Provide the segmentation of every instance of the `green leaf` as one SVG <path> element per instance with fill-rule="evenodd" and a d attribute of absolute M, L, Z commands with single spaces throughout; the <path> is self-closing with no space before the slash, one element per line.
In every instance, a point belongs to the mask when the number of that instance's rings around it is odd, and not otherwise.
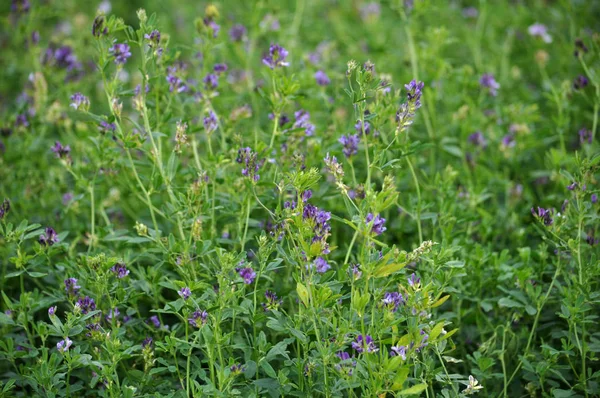
<path fill-rule="evenodd" d="M 506 297 L 499 299 L 498 303 L 501 307 L 516 308 L 522 308 L 525 306 L 524 305 L 516 301 Z"/>
<path fill-rule="evenodd" d="M 465 261 L 459 260 L 451 260 L 453 261 L 448 261 L 445 265 L 451 268 L 463 268 L 465 264 Z"/>
<path fill-rule="evenodd" d="M 393 273 L 397 272 L 403 268 L 408 264 L 406 263 L 393 263 L 389 264 L 384 264 L 380 266 L 375 270 L 374 275 L 376 277 L 385 277 Z"/>
<path fill-rule="evenodd" d="M 268 376 L 272 378 L 276 378 L 277 376 L 276 372 L 275 371 L 271 365 L 265 360 L 263 360 L 260 365 L 260 366 L 265 372 Z"/>
<path fill-rule="evenodd" d="M 421 383 L 413 386 L 409 388 L 398 392 L 397 394 L 398 396 L 413 395 L 419 394 L 427 388 L 429 386 L 425 383 Z"/>
<path fill-rule="evenodd" d="M 296 288 L 299 297 L 303 303 L 304 305 L 308 307 L 309 303 L 309 296 L 307 288 L 302 284 L 299 281 L 297 284 L 297 290 Z"/>

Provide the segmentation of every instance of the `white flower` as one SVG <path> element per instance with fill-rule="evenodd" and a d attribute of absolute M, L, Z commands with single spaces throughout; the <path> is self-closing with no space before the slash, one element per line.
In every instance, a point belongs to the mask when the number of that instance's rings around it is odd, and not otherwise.
<path fill-rule="evenodd" d="M 469 395 L 477 393 L 479 390 L 483 389 L 483 386 L 479 385 L 479 383 L 471 374 L 469 377 L 469 383 L 465 389 L 463 391 L 464 394 Z"/>

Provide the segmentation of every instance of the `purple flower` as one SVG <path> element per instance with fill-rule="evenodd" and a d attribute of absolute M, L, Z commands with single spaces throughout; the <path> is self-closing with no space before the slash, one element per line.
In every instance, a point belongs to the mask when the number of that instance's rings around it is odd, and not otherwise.
<path fill-rule="evenodd" d="M 81 288 L 79 285 L 77 285 L 78 280 L 75 278 L 69 278 L 64 280 L 65 288 L 66 293 L 69 295 L 74 296 L 78 294 L 78 293 Z"/>
<path fill-rule="evenodd" d="M 322 248 L 322 254 L 329 254 L 329 247 L 326 241 L 331 229 L 329 222 L 332 213 L 321 210 L 314 206 L 308 203 L 304 206 L 303 213 L 303 218 L 313 229 L 314 235 L 312 239 L 312 243 L 320 243 Z"/>
<path fill-rule="evenodd" d="M 254 281 L 256 277 L 256 272 L 250 267 L 246 267 L 242 268 L 236 268 L 236 270 L 240 276 L 241 277 L 243 278 L 245 284 L 252 284 Z"/>
<path fill-rule="evenodd" d="M 396 113 L 396 117 L 395 119 L 397 123 L 399 131 L 403 131 L 413 123 L 416 112 L 421 106 L 422 91 L 424 87 L 424 83 L 413 79 L 410 83 L 404 86 L 407 91 L 407 101 L 402 104 Z"/>
<path fill-rule="evenodd" d="M 594 204 L 598 202 L 598 195 L 594 193 L 594 194 L 591 195 L 591 202 Z"/>
<path fill-rule="evenodd" d="M 292 127 L 294 129 L 304 129 L 305 136 L 311 136 L 314 134 L 315 128 L 314 124 L 310 123 L 310 113 L 304 110 L 300 110 L 295 112 L 294 116 L 295 118 L 295 122 Z"/>
<path fill-rule="evenodd" d="M 402 360 L 406 360 L 406 351 L 407 347 L 405 346 L 393 346 L 391 347 L 390 356 L 398 356 L 402 358 Z"/>
<path fill-rule="evenodd" d="M 129 275 L 130 271 L 127 269 L 125 264 L 119 262 L 114 265 L 110 270 L 116 274 L 117 278 L 121 279 Z"/>
<path fill-rule="evenodd" d="M 73 194 L 69 192 L 66 192 L 62 197 L 62 203 L 65 207 L 66 206 L 73 200 Z"/>
<path fill-rule="evenodd" d="M 586 142 L 591 145 L 593 139 L 593 135 L 592 131 L 585 128 L 583 128 L 578 131 L 580 142 L 582 145 Z"/>
<path fill-rule="evenodd" d="M 239 364 L 234 364 L 230 366 L 230 371 L 234 374 L 239 374 L 245 371 L 245 366 L 243 366 Z"/>
<path fill-rule="evenodd" d="M 589 233 L 588 235 L 587 233 L 586 241 L 590 246 L 594 246 L 598 244 L 599 243 L 599 239 L 594 237 L 595 236 L 591 233 Z"/>
<path fill-rule="evenodd" d="M 301 196 L 302 200 L 302 202 L 306 203 L 312 196 L 312 191 L 309 189 L 303 192 Z"/>
<path fill-rule="evenodd" d="M 108 322 L 112 322 L 113 318 L 118 318 L 120 314 L 120 311 L 116 307 L 113 309 L 111 309 L 106 317 L 106 319 Z"/>
<path fill-rule="evenodd" d="M 478 17 L 479 13 L 476 7 L 467 7 L 462 10 L 463 17 L 468 18 L 470 18 L 474 19 Z"/>
<path fill-rule="evenodd" d="M 540 37 L 543 41 L 547 43 L 551 43 L 552 41 L 552 37 L 548 34 L 547 29 L 545 25 L 538 23 L 536 23 L 528 27 L 528 33 L 532 36 L 536 37 Z"/>
<path fill-rule="evenodd" d="M 90 296 L 86 296 L 83 298 L 79 298 L 76 304 L 76 306 L 80 308 L 82 314 L 86 314 L 91 311 L 95 311 L 96 309 L 96 304 L 93 298 L 88 297 Z"/>
<path fill-rule="evenodd" d="M 167 68 L 167 74 L 166 79 L 169 84 L 169 92 L 175 92 L 179 93 L 184 92 L 188 90 L 188 88 L 184 81 L 179 77 L 177 76 L 178 68 L 177 66 L 172 66 Z"/>
<path fill-rule="evenodd" d="M 57 348 L 59 352 L 63 353 L 67 352 L 72 345 L 72 340 L 71 340 L 67 337 L 64 339 L 57 343 Z"/>
<path fill-rule="evenodd" d="M 27 119 L 27 115 L 24 113 L 22 114 L 18 114 L 16 117 L 15 122 L 15 126 L 20 127 L 18 126 L 27 127 L 29 126 L 29 123 Z"/>
<path fill-rule="evenodd" d="M 516 142 L 514 134 L 510 133 L 509 133 L 502 138 L 501 143 L 503 148 L 505 148 L 505 149 L 514 147 L 516 144 Z"/>
<path fill-rule="evenodd" d="M 325 86 L 330 85 L 331 81 L 325 72 L 321 70 L 320 70 L 316 72 L 314 76 L 317 84 L 321 86 Z"/>
<path fill-rule="evenodd" d="M 344 351 L 340 351 L 336 353 L 336 356 L 340 359 L 340 363 L 335 366 L 335 367 L 338 371 L 342 371 L 343 370 L 347 371 L 348 375 L 352 375 L 353 370 L 352 368 L 356 366 L 356 360 L 353 359 L 350 355 L 350 354 Z"/>
<path fill-rule="evenodd" d="M 99 37 L 103 35 L 107 35 L 108 34 L 108 30 L 105 24 L 105 16 L 103 15 L 99 15 L 94 19 L 92 29 L 92 33 L 94 37 Z"/>
<path fill-rule="evenodd" d="M 358 133 L 360 135 L 364 134 L 369 135 L 371 131 L 371 126 L 369 122 L 364 120 L 364 124 L 361 120 L 357 120 L 356 124 L 354 125 L 355 129 Z"/>
<path fill-rule="evenodd" d="M 362 272 L 360 269 L 360 264 L 353 264 L 350 269 L 351 272 L 353 277 L 355 280 L 360 279 L 361 275 L 362 277 Z"/>
<path fill-rule="evenodd" d="M 144 38 L 150 41 L 152 45 L 156 46 L 157 45 L 160 43 L 161 35 L 161 34 L 158 30 L 154 29 L 150 34 L 146 34 L 145 33 Z"/>
<path fill-rule="evenodd" d="M 314 261 L 314 265 L 316 269 L 317 272 L 322 274 L 328 271 L 331 267 L 326 260 L 319 256 Z"/>
<path fill-rule="evenodd" d="M 420 278 L 415 275 L 417 274 L 412 274 L 408 279 L 408 284 L 415 289 L 418 289 L 420 286 L 421 282 Z"/>
<path fill-rule="evenodd" d="M 552 211 L 550 210 L 539 207 L 537 207 L 537 212 L 533 207 L 531 210 L 532 214 L 536 217 L 543 221 L 544 225 L 549 226 L 553 224 Z"/>
<path fill-rule="evenodd" d="M 206 311 L 202 311 L 198 309 L 197 310 L 193 312 L 190 318 L 188 318 L 188 321 L 190 325 L 198 328 L 205 324 L 207 320 L 208 314 Z"/>
<path fill-rule="evenodd" d="M 266 303 L 261 304 L 266 312 L 272 310 L 277 309 L 282 302 L 282 300 L 278 299 L 277 295 L 273 292 L 268 290 L 265 293 Z"/>
<path fill-rule="evenodd" d="M 70 151 L 71 150 L 69 145 L 65 146 L 64 146 L 58 141 L 56 141 L 54 146 L 52 148 L 51 146 L 51 151 L 55 153 L 57 158 L 59 158 L 64 159 L 69 157 Z"/>
<path fill-rule="evenodd" d="M 30 5 L 29 0 L 12 0 L 11 3 L 11 11 L 17 14 L 24 14 L 30 11 Z"/>
<path fill-rule="evenodd" d="M 159 319 L 158 316 L 154 315 L 149 318 L 149 321 L 153 324 L 156 329 L 157 327 L 157 329 L 161 327 L 161 324 Z"/>
<path fill-rule="evenodd" d="M 55 311 L 56 313 L 57 307 L 55 306 L 51 307 L 49 307 L 48 310 L 48 315 L 51 317 L 55 316 Z"/>
<path fill-rule="evenodd" d="M 284 48 L 277 44 L 270 44 L 269 54 L 264 56 L 262 60 L 263 64 L 267 66 L 272 69 L 274 69 L 277 67 L 287 66 L 290 64 L 286 60 L 288 55 L 288 51 Z"/>
<path fill-rule="evenodd" d="M 213 132 L 217 129 L 218 125 L 218 120 L 216 115 L 211 109 L 208 114 L 208 116 L 204 117 L 203 122 L 204 127 L 207 133 L 209 134 Z"/>
<path fill-rule="evenodd" d="M 59 240 L 58 236 L 53 228 L 49 227 L 45 227 L 45 233 L 40 235 L 38 240 L 41 245 L 44 246 L 51 246 L 58 242 Z"/>
<path fill-rule="evenodd" d="M 376 235 L 379 235 L 386 231 L 387 228 L 384 226 L 386 221 L 387 220 L 383 218 L 379 215 L 373 216 L 373 214 L 369 212 L 366 218 L 366 223 L 369 224 L 372 222 L 371 231 L 373 233 Z"/>
<path fill-rule="evenodd" d="M 71 101 L 71 102 L 70 106 L 76 110 L 83 110 L 87 111 L 88 108 L 89 110 L 90 103 L 89 99 L 81 93 L 77 92 L 70 97 Z"/>
<path fill-rule="evenodd" d="M 116 125 L 113 123 L 109 123 L 105 121 L 101 121 L 99 124 L 99 131 L 103 134 L 108 133 L 106 132 L 114 133 L 116 129 Z"/>
<path fill-rule="evenodd" d="M 588 78 L 582 75 L 580 75 L 574 80 L 573 84 L 573 88 L 576 90 L 580 90 L 588 86 L 589 82 Z"/>
<path fill-rule="evenodd" d="M 189 299 L 191 295 L 191 291 L 189 287 L 184 287 L 179 290 L 178 294 L 185 300 Z"/>
<path fill-rule="evenodd" d="M 359 134 L 350 135 L 344 136 L 346 135 L 340 137 L 339 141 L 344 147 L 342 151 L 347 158 L 349 158 L 353 155 L 358 154 L 358 147 L 360 140 Z"/>
<path fill-rule="evenodd" d="M 497 92 L 500 87 L 499 83 L 497 83 L 493 75 L 489 73 L 484 73 L 481 77 L 479 81 L 481 87 L 488 89 L 489 93 L 493 96 L 497 96 Z"/>
<path fill-rule="evenodd" d="M 468 141 L 472 144 L 479 147 L 484 148 L 488 145 L 484 136 L 480 131 L 477 131 L 473 133 L 468 137 Z"/>
<path fill-rule="evenodd" d="M 142 348 L 149 348 L 151 349 L 153 345 L 153 341 L 152 337 L 146 337 L 142 342 L 141 344 Z"/>
<path fill-rule="evenodd" d="M 240 24 L 236 24 L 230 29 L 229 34 L 231 40 L 235 42 L 238 42 L 244 40 L 246 36 L 247 32 L 247 30 L 245 26 Z"/>
<path fill-rule="evenodd" d="M 124 43 L 116 43 L 109 49 L 109 53 L 115 58 L 115 64 L 125 64 L 128 58 L 131 57 L 130 46 Z"/>
<path fill-rule="evenodd" d="M 215 90 L 218 86 L 218 76 L 214 74 L 209 74 L 203 79 L 203 83 L 205 84 L 205 89 L 208 90 Z"/>
<path fill-rule="evenodd" d="M 73 52 L 72 48 L 69 46 L 62 46 L 54 50 L 52 48 L 48 48 L 45 54 L 43 59 L 43 63 L 47 64 L 51 64 L 57 67 L 65 69 L 68 71 L 82 70 L 82 64 L 78 60 L 77 56 Z"/>
<path fill-rule="evenodd" d="M 255 182 L 259 180 L 260 176 L 258 172 L 264 161 L 258 159 L 258 154 L 254 152 L 249 147 L 238 149 L 238 155 L 236 159 L 237 163 L 243 164 L 242 175 L 249 178 Z"/>
<path fill-rule="evenodd" d="M 396 292 L 386 292 L 382 301 L 383 305 L 395 312 L 396 312 L 399 306 L 405 303 L 402 295 L 400 293 Z"/>
<path fill-rule="evenodd" d="M 209 29 L 210 32 L 212 32 L 212 37 L 216 39 L 220 31 L 220 25 L 218 25 L 215 21 L 211 19 L 205 18 L 204 21 L 205 26 Z"/>
<path fill-rule="evenodd" d="M 5 198 L 0 206 L 0 219 L 1 221 L 10 210 L 10 202 L 9 200 Z"/>
<path fill-rule="evenodd" d="M 577 189 L 578 188 L 578 184 L 576 182 L 572 182 L 571 184 L 567 186 L 567 188 L 569 191 L 573 191 Z"/>
<path fill-rule="evenodd" d="M 417 352 L 421 350 L 423 348 L 427 346 L 428 346 L 428 342 L 429 336 L 424 330 L 421 330 L 420 333 L 423 337 L 419 347 L 417 348 Z"/>
<path fill-rule="evenodd" d="M 352 348 L 356 350 L 357 352 L 362 353 L 366 351 L 368 353 L 373 353 L 379 351 L 379 348 L 375 344 L 371 336 L 369 335 L 364 336 L 361 334 L 356 337 L 356 341 L 352 343 Z"/>
<path fill-rule="evenodd" d="M 227 71 L 228 69 L 228 68 L 227 64 L 223 63 L 217 63 L 219 64 L 215 64 L 213 68 L 213 71 L 218 74 L 221 74 Z"/>

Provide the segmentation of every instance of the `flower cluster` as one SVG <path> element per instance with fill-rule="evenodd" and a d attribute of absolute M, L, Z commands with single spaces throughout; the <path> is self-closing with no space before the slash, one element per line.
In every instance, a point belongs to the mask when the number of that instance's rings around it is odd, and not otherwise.
<path fill-rule="evenodd" d="M 352 376 L 354 368 L 355 368 L 357 363 L 355 359 L 351 357 L 349 353 L 345 351 L 340 351 L 335 354 L 340 359 L 340 363 L 335 365 L 336 370 L 345 373 L 349 376 Z"/>
<path fill-rule="evenodd" d="M 496 96 L 499 88 L 500 88 L 500 84 L 496 81 L 494 76 L 490 73 L 486 73 L 481 76 L 479 82 L 482 88 L 487 89 L 491 96 Z"/>
<path fill-rule="evenodd" d="M 360 136 L 357 134 L 352 135 L 348 134 L 340 137 L 339 142 L 344 146 L 342 151 L 347 158 L 349 158 L 353 155 L 358 154 L 358 146 L 360 142 Z"/>
<path fill-rule="evenodd" d="M 303 129 L 306 136 L 311 136 L 314 134 L 315 128 L 314 124 L 310 123 L 310 113 L 304 110 L 300 110 L 295 112 L 294 117 L 295 117 L 295 121 L 292 128 L 295 129 Z"/>
<path fill-rule="evenodd" d="M 313 234 L 311 242 L 314 245 L 318 245 L 318 252 L 325 254 L 329 254 L 330 251 L 327 239 L 330 234 L 331 228 L 329 221 L 331 218 L 331 213 L 320 209 L 313 205 L 306 203 L 303 210 L 303 220 L 311 227 Z M 322 270 L 323 273 L 328 270 L 329 266 L 325 260 L 321 258 L 321 260 L 315 260 L 315 266 L 317 270 Z"/>
<path fill-rule="evenodd" d="M 56 141 L 54 146 L 52 148 L 51 146 L 51 151 L 55 153 L 57 158 L 64 159 L 68 159 L 70 154 L 71 149 L 69 145 L 65 146 L 64 146 L 58 141 Z"/>
<path fill-rule="evenodd" d="M 367 224 L 371 226 L 371 232 L 375 235 L 380 235 L 384 232 L 388 229 L 384 226 L 386 221 L 386 219 L 381 217 L 378 213 L 375 217 L 372 213 L 368 213 L 365 220 Z"/>
<path fill-rule="evenodd" d="M 274 69 L 278 67 L 288 66 L 290 64 L 286 60 L 288 55 L 288 51 L 280 45 L 276 44 L 271 44 L 269 50 L 269 54 L 263 57 L 262 62 L 271 69 Z"/>
<path fill-rule="evenodd" d="M 424 86 L 424 83 L 413 79 L 410 83 L 404 86 L 407 91 L 407 101 L 402 104 L 396 113 L 397 133 L 402 132 L 412 125 L 415 115 L 417 109 L 421 108 L 421 102 L 422 90 Z"/>
<path fill-rule="evenodd" d="M 400 305 L 404 304 L 405 302 L 402 295 L 398 292 L 386 292 L 382 300 L 382 304 L 393 312 L 397 311 Z"/>
<path fill-rule="evenodd" d="M 81 93 L 77 92 L 70 97 L 71 101 L 70 106 L 76 110 L 81 110 L 86 111 L 90 108 L 90 103 L 89 98 L 88 98 Z"/>
<path fill-rule="evenodd" d="M 0 220 L 2 220 L 10 210 L 10 202 L 9 200 L 5 198 L 0 206 Z"/>
<path fill-rule="evenodd" d="M 218 127 L 218 120 L 216 115 L 211 109 L 203 120 L 203 124 L 207 134 L 210 134 L 215 131 Z"/>
<path fill-rule="evenodd" d="M 236 271 L 243 280 L 245 284 L 251 284 L 253 283 L 255 279 L 257 274 L 256 273 L 251 267 L 237 267 Z"/>
<path fill-rule="evenodd" d="M 169 85 L 169 91 L 179 93 L 185 92 L 189 90 L 188 86 L 184 80 L 180 77 L 181 69 L 178 65 L 174 65 L 167 68 L 167 73 L 166 80 Z"/>
<path fill-rule="evenodd" d="M 123 43 L 116 43 L 109 49 L 109 53 L 114 57 L 114 62 L 121 65 L 125 64 L 127 60 L 131 57 L 132 53 L 130 51 L 130 45 Z"/>
<path fill-rule="evenodd" d="M 554 220 L 552 217 L 553 210 L 549 209 L 545 209 L 540 207 L 537 207 L 537 212 L 533 207 L 531 210 L 532 214 L 536 217 L 540 219 L 546 226 L 550 226 L 553 224 Z"/>
<path fill-rule="evenodd" d="M 258 160 L 258 154 L 252 151 L 250 147 L 238 149 L 238 154 L 235 162 L 242 164 L 244 166 L 242 170 L 242 175 L 251 179 L 252 181 L 257 182 L 260 178 L 258 172 L 265 160 Z"/>
<path fill-rule="evenodd" d="M 110 270 L 114 273 L 116 274 L 117 278 L 121 279 L 126 277 L 131 272 L 125 267 L 127 266 L 123 263 L 119 262 L 114 265 Z"/>
<path fill-rule="evenodd" d="M 89 297 L 90 296 L 86 296 L 82 298 L 80 297 L 77 302 L 76 305 L 81 311 L 82 314 L 86 314 L 90 312 L 91 311 L 95 311 L 96 309 L 96 304 L 94 299 Z"/>
<path fill-rule="evenodd" d="M 179 296 L 185 300 L 188 300 L 191 296 L 191 291 L 189 287 L 182 287 L 178 292 Z"/>
<path fill-rule="evenodd" d="M 76 296 L 81 288 L 81 286 L 77 285 L 78 280 L 75 278 L 69 278 L 65 280 L 64 281 L 65 289 L 66 293 L 70 296 Z"/>
<path fill-rule="evenodd" d="M 266 302 L 262 304 L 263 309 L 266 311 L 271 311 L 276 309 L 281 305 L 283 301 L 276 296 L 275 292 L 274 292 L 267 290 L 266 289 L 265 294 Z"/>
<path fill-rule="evenodd" d="M 352 342 L 351 346 L 359 353 L 374 353 L 379 351 L 379 348 L 375 344 L 371 336 L 369 335 L 364 335 L 360 334 L 356 337 L 356 341 Z"/>
<path fill-rule="evenodd" d="M 44 246 L 52 246 L 60 241 L 57 234 L 54 229 L 50 227 L 46 227 L 44 233 L 40 235 L 38 240 L 41 245 Z"/>
<path fill-rule="evenodd" d="M 199 309 L 196 309 L 191 315 L 188 319 L 188 323 L 192 326 L 199 328 L 207 322 L 208 314 L 207 312 Z"/>

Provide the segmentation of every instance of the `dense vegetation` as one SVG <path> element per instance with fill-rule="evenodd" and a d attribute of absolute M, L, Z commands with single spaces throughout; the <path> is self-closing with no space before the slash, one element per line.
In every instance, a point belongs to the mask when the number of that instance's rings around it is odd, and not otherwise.
<path fill-rule="evenodd" d="M 592 0 L 555 1 L 317 0 L 200 1 L 148 0 L 144 1 L 6 0 L 0 6 L 0 286 L 0 396 L 180 397 L 207 396 L 385 397 L 389 396 L 600 397 L 599 145 L 597 136 L 600 101 L 600 3 Z"/>

